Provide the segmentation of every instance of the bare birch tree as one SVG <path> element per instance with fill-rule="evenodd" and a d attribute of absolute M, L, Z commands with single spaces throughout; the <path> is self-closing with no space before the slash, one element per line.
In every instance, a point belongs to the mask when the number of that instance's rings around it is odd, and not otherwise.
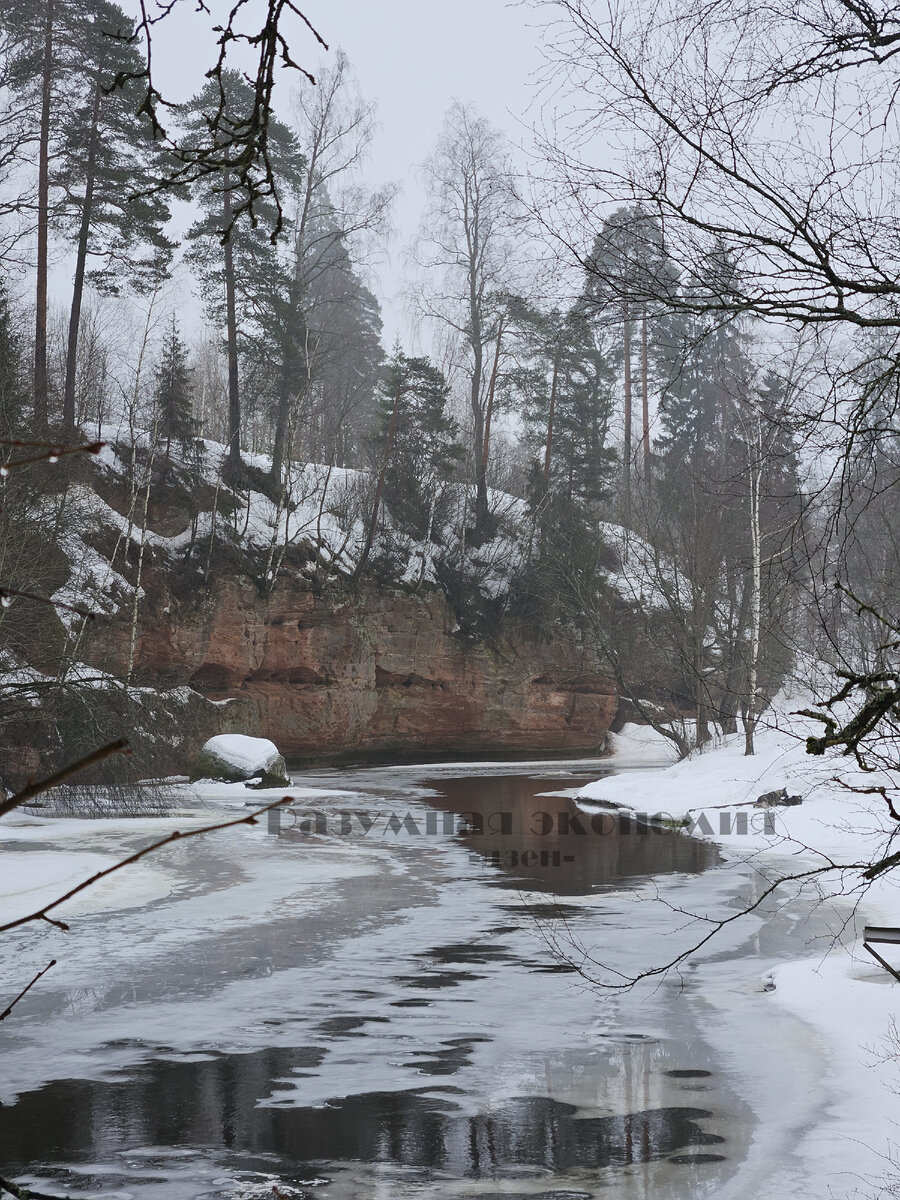
<path fill-rule="evenodd" d="M 422 275 L 412 297 L 419 314 L 460 342 L 465 351 L 463 370 L 472 424 L 475 495 L 474 532 L 477 540 L 488 532 L 486 412 L 490 390 L 490 357 L 500 334 L 503 295 L 515 290 L 516 232 L 521 217 L 509 152 L 501 134 L 471 108 L 456 101 L 447 113 L 437 147 L 422 169 L 429 199 L 413 256 Z"/>

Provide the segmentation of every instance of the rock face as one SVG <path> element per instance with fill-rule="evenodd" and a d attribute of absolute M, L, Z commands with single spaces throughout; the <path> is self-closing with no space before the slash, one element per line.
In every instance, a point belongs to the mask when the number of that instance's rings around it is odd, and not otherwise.
<path fill-rule="evenodd" d="M 205 591 L 179 600 L 162 577 L 146 578 L 147 605 L 136 653 L 136 679 L 157 686 L 189 685 L 221 704 L 221 728 L 271 738 L 291 763 L 343 756 L 512 752 L 534 755 L 559 751 L 599 752 L 617 707 L 616 691 L 587 650 L 572 640 L 548 639 L 523 624 L 508 622 L 495 648 L 457 637 L 455 615 L 442 594 L 416 595 L 370 588 L 349 596 L 316 595 L 284 580 L 264 599 L 249 580 L 228 575 L 212 580 Z M 102 665 L 110 666 L 127 653 L 127 630 L 107 627 L 103 633 Z"/>
<path fill-rule="evenodd" d="M 210 779 L 231 782 L 242 782 L 258 779 L 261 787 L 274 787 L 289 786 L 285 761 L 274 744 L 267 739 L 237 734 L 216 735 L 205 743 L 195 759 L 191 772 L 191 780 Z"/>

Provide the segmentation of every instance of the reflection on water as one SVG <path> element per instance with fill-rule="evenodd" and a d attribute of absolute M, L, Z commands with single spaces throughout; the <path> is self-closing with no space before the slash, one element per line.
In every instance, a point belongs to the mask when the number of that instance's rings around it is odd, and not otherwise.
<path fill-rule="evenodd" d="M 575 785 L 574 777 L 527 775 L 435 779 L 426 804 L 453 814 L 437 857 L 424 853 L 434 842 L 380 840 L 370 876 L 320 887 L 321 900 L 298 918 L 276 904 L 264 886 L 250 896 L 263 908 L 223 930 L 212 921 L 176 960 L 143 961 L 137 945 L 118 988 L 106 981 L 108 1008 L 118 1013 L 134 1005 L 133 1037 L 96 1046 L 90 1065 L 100 1078 L 55 1080 L 0 1110 L 0 1173 L 18 1176 L 42 1163 L 56 1186 L 75 1193 L 110 1190 L 151 1200 L 274 1195 L 335 1200 L 446 1194 L 421 1188 L 454 1183 L 447 1195 L 594 1196 L 613 1186 L 621 1199 L 694 1195 L 690 1180 L 699 1174 L 705 1187 L 724 1177 L 741 1147 L 734 1129 L 735 1101 L 728 1099 L 732 1125 L 719 1113 L 726 1092 L 696 1039 L 679 1051 L 677 1015 L 655 1020 L 665 1038 L 639 1029 L 649 1011 L 635 1008 L 625 1024 L 597 1022 L 602 1001 L 573 987 L 572 966 L 554 960 L 532 930 L 548 920 L 596 922 L 598 913 L 573 898 L 667 872 L 696 874 L 719 862 L 714 846 L 606 817 L 592 822 L 566 797 L 540 795 Z M 144 1043 L 140 1012 L 173 990 L 204 1012 L 230 980 L 256 988 L 289 972 L 298 993 L 269 1006 L 249 990 L 248 1025 L 277 1030 L 289 1019 L 296 1045 L 220 1054 L 224 1042 L 205 1032 L 200 1052 L 165 1046 Z M 350 839 L 293 836 L 244 843 L 241 870 L 291 865 L 291 889 L 304 889 L 318 848 L 353 857 Z M 183 891 L 202 900 L 211 878 L 217 890 L 237 859 L 212 844 L 192 856 Z M 125 1075 L 103 1055 L 131 1043 L 146 1050 Z M 241 1171 L 277 1180 L 279 1191 L 235 1189 Z M 420 824 L 425 808 L 407 789 L 398 793 Z M 552 892 L 544 898 L 516 898 L 498 887 Z M 679 1180 L 672 1192 L 658 1188 L 660 1170 Z M 460 846 L 487 869 L 472 873 Z M 460 813 L 472 832 L 458 834 Z"/>
<path fill-rule="evenodd" d="M 454 1097 L 462 1089 L 449 1087 L 355 1094 L 313 1108 L 276 1105 L 256 1106 L 280 1078 L 293 1080 L 319 1062 L 319 1051 L 310 1048 L 215 1057 L 205 1062 L 151 1062 L 123 1081 L 60 1081 L 30 1094 L 4 1113 L 0 1128 L 0 1159 L 8 1171 L 19 1172 L 35 1161 L 94 1161 L 127 1146 L 201 1146 L 231 1150 L 252 1157 L 275 1154 L 285 1163 L 325 1165 L 348 1160 L 440 1169 L 454 1177 L 500 1176 L 518 1166 L 540 1167 L 555 1171 L 646 1162 L 683 1148 L 719 1144 L 724 1140 L 697 1124 L 712 1113 L 693 1107 L 665 1107 L 613 1116 L 582 1116 L 574 1106 L 541 1096 L 514 1097 L 477 1115 L 465 1115 Z"/>
<path fill-rule="evenodd" d="M 465 816 L 470 832 L 463 834 L 465 844 L 498 871 L 494 881 L 498 886 L 521 887 L 567 895 L 585 894 L 643 876 L 675 872 L 700 873 L 721 861 L 715 845 L 681 835 L 669 827 L 609 811 L 592 816 L 580 811 L 570 797 L 543 794 L 578 786 L 571 775 L 562 778 L 508 775 L 477 778 L 443 778 L 425 782 L 439 794 L 428 801 L 442 810 Z"/>

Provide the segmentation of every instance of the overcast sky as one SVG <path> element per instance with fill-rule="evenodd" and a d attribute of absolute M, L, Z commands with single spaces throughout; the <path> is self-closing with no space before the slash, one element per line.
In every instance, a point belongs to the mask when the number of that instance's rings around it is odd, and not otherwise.
<path fill-rule="evenodd" d="M 380 127 L 368 173 L 373 183 L 399 181 L 403 189 L 394 209 L 397 235 L 390 248 L 390 259 L 379 271 L 388 346 L 402 326 L 402 312 L 392 300 L 402 284 L 402 250 L 418 225 L 422 196 L 415 168 L 432 150 L 445 112 L 454 98 L 471 103 L 515 142 L 526 142 L 533 74 L 540 64 L 540 32 L 529 24 L 534 16 L 526 6 L 501 0 L 457 0 L 453 3 L 422 0 L 306 0 L 301 5 L 332 49 L 342 47 L 357 72 L 363 97 L 376 101 Z M 181 101 L 197 90 L 212 53 L 211 38 L 203 37 L 204 18 L 193 13 L 194 5 L 186 0 L 179 14 L 158 27 L 154 51 L 159 82 Z M 297 22 L 292 40 L 296 60 L 315 68 L 325 55 Z M 285 92 L 299 82 L 290 72 L 283 72 Z M 212 9 L 225 8 L 221 0 Z"/>

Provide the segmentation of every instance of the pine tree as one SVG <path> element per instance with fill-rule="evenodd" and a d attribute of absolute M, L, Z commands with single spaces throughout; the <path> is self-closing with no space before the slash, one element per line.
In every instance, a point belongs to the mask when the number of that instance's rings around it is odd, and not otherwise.
<path fill-rule="evenodd" d="M 32 145 L 37 162 L 37 177 L 34 204 L 36 215 L 35 326 L 32 386 L 34 425 L 39 432 L 46 428 L 49 417 L 49 401 L 47 355 L 49 246 L 51 222 L 57 209 L 50 182 L 50 164 L 66 120 L 68 97 L 77 93 L 80 65 L 81 6 L 73 0 L 0 0 L 0 30 L 11 45 L 9 87 L 19 98 L 19 113 L 26 114 L 21 146 L 23 150 Z"/>
<path fill-rule="evenodd" d="M 213 323 L 224 325 L 228 368 L 228 433 L 227 470 L 234 480 L 241 476 L 241 406 L 239 362 L 242 349 L 267 345 L 283 350 L 290 330 L 296 329 L 291 269 L 270 238 L 277 219 L 274 209 L 256 201 L 254 207 L 258 223 L 232 221 L 236 206 L 245 198 L 235 174 L 225 169 L 220 176 L 209 175 L 199 183 L 196 196 L 202 214 L 186 234 L 191 246 L 187 258 L 198 275 L 209 318 Z M 242 76 L 233 70 L 223 72 L 221 82 L 226 98 L 226 116 L 220 127 L 223 154 L 228 157 L 228 131 L 240 132 L 253 108 L 253 92 Z M 270 157 L 288 193 L 296 189 L 304 160 L 288 128 L 273 118 L 268 131 Z M 220 99 L 219 82 L 212 79 L 186 107 L 187 124 L 199 140 L 208 129 L 209 115 L 217 111 Z"/>
<path fill-rule="evenodd" d="M 398 526 L 416 537 L 430 540 L 434 530 L 440 492 L 462 459 L 464 452 L 458 440 L 458 426 L 447 410 L 451 389 L 442 372 L 425 357 L 408 357 L 396 347 L 384 377 L 377 406 L 375 444 L 385 449 L 390 441 L 384 487 L 385 503 Z M 392 419 L 394 427 L 392 439 L 390 433 Z"/>
<path fill-rule="evenodd" d="M 173 247 L 163 231 L 170 213 L 162 196 L 134 194 L 162 173 L 163 156 L 147 116 L 140 111 L 142 96 L 138 80 L 115 87 L 115 81 L 140 72 L 143 60 L 130 38 L 134 23 L 118 6 L 106 0 L 90 0 L 81 13 L 80 27 L 74 35 L 80 52 L 80 93 L 69 97 L 67 116 L 51 167 L 50 182 L 65 198 L 60 210 L 60 226 L 76 235 L 76 256 L 69 324 L 63 403 L 63 425 L 70 430 L 76 425 L 76 373 L 79 331 L 85 282 L 110 295 L 124 290 L 145 291 L 159 284 L 167 273 Z"/>
<path fill-rule="evenodd" d="M 666 252 L 661 228 L 657 220 L 637 205 L 621 207 L 613 212 L 596 235 L 585 273 L 584 302 L 596 323 L 617 332 L 623 373 L 623 507 L 626 519 L 630 510 L 633 450 L 634 368 L 637 359 L 640 384 L 643 474 L 649 484 L 651 461 L 649 422 L 649 380 L 657 333 L 664 321 L 665 301 L 673 296 L 677 286 L 677 273 Z"/>

